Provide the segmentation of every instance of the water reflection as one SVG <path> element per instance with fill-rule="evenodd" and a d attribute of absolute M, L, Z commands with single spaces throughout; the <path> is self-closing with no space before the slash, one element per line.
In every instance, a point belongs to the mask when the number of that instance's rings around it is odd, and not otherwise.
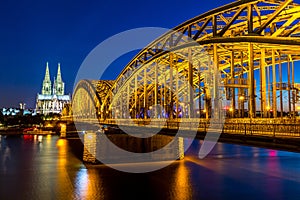
<path fill-rule="evenodd" d="M 73 186 L 72 181 L 69 176 L 67 165 L 68 153 L 68 141 L 65 139 L 58 139 L 56 143 L 57 151 L 58 151 L 57 162 L 57 174 L 56 191 L 64 191 L 64 194 L 60 197 L 62 197 L 65 195 L 67 195 L 69 197 L 73 197 L 73 190 L 74 190 Z"/>
<path fill-rule="evenodd" d="M 75 179 L 76 185 L 76 194 L 80 196 L 78 197 L 85 197 L 87 194 L 88 183 L 89 179 L 88 181 L 88 176 L 87 169 L 81 169 L 77 172 L 76 181 Z"/>
<path fill-rule="evenodd" d="M 192 188 L 189 176 L 190 176 L 190 174 L 189 170 L 184 161 L 180 162 L 179 161 L 178 167 L 174 174 L 174 179 L 172 184 L 171 182 L 171 186 L 173 183 L 173 188 L 174 188 L 172 196 L 172 199 L 177 200 L 184 200 L 191 199 L 192 196 L 191 189 Z"/>
<path fill-rule="evenodd" d="M 84 169 L 80 169 L 77 174 L 75 182 L 76 184 L 75 192 L 78 198 L 81 199 L 104 199 L 103 187 L 101 178 L 99 174 L 97 174 L 97 170 L 93 169 L 88 169 L 90 170 Z"/>
<path fill-rule="evenodd" d="M 184 160 L 177 161 L 166 167 L 154 172 L 135 174 L 120 172 L 103 165 L 84 165 L 76 153 L 81 144 L 80 140 L 73 140 L 61 139 L 56 136 L 43 136 L 5 137 L 1 136 L 0 145 L 0 199 L 165 199 L 234 199 L 238 198 L 249 199 L 298 199 L 300 184 L 300 157 L 298 153 L 285 152 L 252 147 L 218 143 L 211 153 L 204 159 L 198 159 L 198 152 L 201 146 L 201 141 L 194 141 L 186 153 Z M 192 142 L 187 138 L 184 142 Z"/>
<path fill-rule="evenodd" d="M 0 154 L 1 162 L 1 166 L 0 170 L 5 174 L 7 173 L 8 166 L 8 162 L 9 162 L 11 156 L 11 152 L 9 146 L 7 146 L 4 140 L 1 140 L 0 143 Z"/>

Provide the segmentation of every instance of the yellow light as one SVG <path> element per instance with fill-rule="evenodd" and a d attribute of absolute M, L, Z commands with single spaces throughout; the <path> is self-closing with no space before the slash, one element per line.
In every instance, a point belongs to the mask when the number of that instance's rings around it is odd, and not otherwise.
<path fill-rule="evenodd" d="M 229 110 L 231 113 L 233 110 L 233 108 L 230 107 Z"/>
<path fill-rule="evenodd" d="M 270 106 L 268 106 L 265 108 L 269 111 L 270 110 Z"/>
<path fill-rule="evenodd" d="M 206 113 L 206 109 L 204 109 L 203 112 Z"/>
<path fill-rule="evenodd" d="M 65 139 L 58 139 L 57 143 L 56 144 L 57 147 L 61 147 L 66 148 L 67 142 Z"/>
<path fill-rule="evenodd" d="M 244 100 L 244 96 L 240 96 L 239 99 L 240 100 Z"/>

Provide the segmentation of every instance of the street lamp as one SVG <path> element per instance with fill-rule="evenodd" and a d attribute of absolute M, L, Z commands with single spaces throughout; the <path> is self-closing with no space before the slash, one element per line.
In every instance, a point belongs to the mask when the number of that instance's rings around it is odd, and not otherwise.
<path fill-rule="evenodd" d="M 228 109 L 230 117 L 234 117 L 233 108 L 231 107 Z"/>
<path fill-rule="evenodd" d="M 300 111 L 300 106 L 298 106 L 296 107 L 297 113 Z"/>
<path fill-rule="evenodd" d="M 245 98 L 242 94 L 241 96 L 238 97 L 240 98 L 238 98 L 240 102 L 241 108 L 240 109 L 242 110 L 239 110 L 240 116 L 238 117 L 244 117 L 244 102 Z"/>
<path fill-rule="evenodd" d="M 270 112 L 270 108 L 269 104 L 266 108 L 267 112 L 267 117 L 270 117 L 269 110 Z"/>

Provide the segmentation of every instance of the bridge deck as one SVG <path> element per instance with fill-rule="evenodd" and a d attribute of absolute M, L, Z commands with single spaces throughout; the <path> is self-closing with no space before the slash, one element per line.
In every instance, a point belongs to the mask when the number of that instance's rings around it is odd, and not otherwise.
<path fill-rule="evenodd" d="M 230 134 L 249 135 L 271 136 L 274 137 L 300 137 L 300 119 L 296 119 L 284 118 L 280 119 L 268 118 L 264 118 L 246 119 L 242 118 L 228 119 L 222 122 L 196 118 L 191 119 L 179 119 L 175 120 L 157 119 L 108 119 L 104 120 L 90 119 L 77 119 L 75 123 L 84 123 L 96 125 L 106 125 L 115 127 L 118 126 L 139 127 L 159 129 L 172 130 L 188 130 L 206 133 L 208 132 L 214 132 Z"/>

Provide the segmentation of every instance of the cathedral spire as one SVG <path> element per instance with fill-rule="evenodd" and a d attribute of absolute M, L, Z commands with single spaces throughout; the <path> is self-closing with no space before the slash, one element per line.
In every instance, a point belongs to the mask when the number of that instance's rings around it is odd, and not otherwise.
<path fill-rule="evenodd" d="M 64 95 L 64 82 L 62 80 L 61 74 L 60 63 L 58 63 L 57 76 L 55 82 L 55 91 L 57 95 Z"/>
<path fill-rule="evenodd" d="M 42 90 L 42 94 L 45 95 L 51 95 L 51 83 L 49 70 L 48 61 L 46 64 L 46 69 L 45 76 L 43 81 Z"/>
<path fill-rule="evenodd" d="M 62 82 L 61 74 L 60 63 L 58 63 L 58 67 L 57 76 L 57 80 L 58 82 Z"/>
<path fill-rule="evenodd" d="M 46 62 L 46 70 L 44 80 L 49 80 L 50 82 L 50 76 L 49 69 L 48 62 Z"/>

